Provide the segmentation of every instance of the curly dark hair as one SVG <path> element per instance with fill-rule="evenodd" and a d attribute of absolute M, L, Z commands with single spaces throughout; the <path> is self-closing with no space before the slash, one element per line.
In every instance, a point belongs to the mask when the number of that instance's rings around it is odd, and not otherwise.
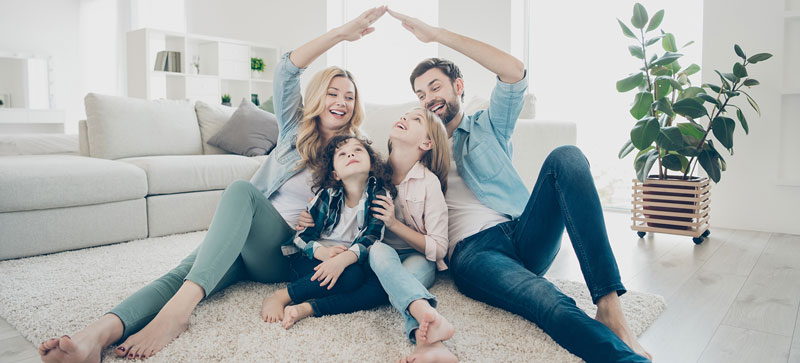
<path fill-rule="evenodd" d="M 397 194 L 396 188 L 392 182 L 392 167 L 384 160 L 382 156 L 371 147 L 372 142 L 368 139 L 351 135 L 337 135 L 330 139 L 325 148 L 319 160 L 319 168 L 312 171 L 313 183 L 312 192 L 316 193 L 323 188 L 338 188 L 343 186 L 342 182 L 333 178 L 333 172 L 334 170 L 333 161 L 336 150 L 352 139 L 358 140 L 366 150 L 370 158 L 370 175 L 375 176 L 384 188 L 388 189 L 393 199 Z"/>

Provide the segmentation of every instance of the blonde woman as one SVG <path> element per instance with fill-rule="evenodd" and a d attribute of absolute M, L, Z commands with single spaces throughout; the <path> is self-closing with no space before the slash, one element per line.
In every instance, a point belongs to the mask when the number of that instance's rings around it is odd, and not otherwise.
<path fill-rule="evenodd" d="M 102 317 L 72 336 L 50 339 L 41 343 L 39 349 L 43 361 L 100 361 L 102 350 L 112 344 L 119 344 L 115 351 L 118 356 L 137 359 L 150 357 L 160 351 L 188 327 L 190 314 L 201 300 L 242 279 L 267 283 L 289 281 L 288 260 L 281 254 L 280 245 L 292 235 L 299 215 L 311 197 L 312 171 L 318 164 L 317 155 L 331 137 L 341 134 L 358 134 L 358 126 L 363 122 L 363 113 L 355 83 L 350 73 L 337 67 L 330 67 L 315 74 L 306 92 L 304 106 L 300 91 L 300 76 L 305 68 L 326 51 L 343 40 L 354 41 L 373 31 L 371 25 L 387 11 L 384 6 L 365 11 L 357 18 L 284 55 L 276 69 L 274 81 L 274 100 L 280 133 L 277 146 L 249 182 L 239 181 L 232 183 L 224 192 L 204 241 L 173 270 L 139 290 Z M 282 319 L 283 307 L 277 308 L 267 298 L 262 305 L 262 320 L 272 316 Z"/>

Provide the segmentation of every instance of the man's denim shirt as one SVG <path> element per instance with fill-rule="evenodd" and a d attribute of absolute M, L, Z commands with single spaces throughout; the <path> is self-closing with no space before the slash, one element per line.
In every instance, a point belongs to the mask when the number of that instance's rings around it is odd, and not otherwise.
<path fill-rule="evenodd" d="M 286 52 L 282 57 L 276 68 L 273 81 L 274 89 L 273 102 L 279 130 L 277 145 L 250 180 L 252 184 L 268 198 L 287 180 L 303 169 L 296 169 L 300 156 L 296 148 L 297 132 L 297 127 L 302 117 L 302 98 L 300 88 L 300 76 L 304 70 L 297 67 L 290 61 L 289 56 L 290 52 Z"/>
<path fill-rule="evenodd" d="M 466 184 L 480 201 L 487 207 L 516 219 L 522 214 L 530 195 L 526 186 L 512 164 L 512 149 L 511 138 L 518 118 L 523 106 L 524 96 L 528 83 L 526 70 L 524 78 L 513 84 L 503 82 L 498 78 L 497 83 L 492 92 L 488 109 L 478 111 L 470 116 L 465 116 L 453 134 L 454 156 L 458 172 Z"/>

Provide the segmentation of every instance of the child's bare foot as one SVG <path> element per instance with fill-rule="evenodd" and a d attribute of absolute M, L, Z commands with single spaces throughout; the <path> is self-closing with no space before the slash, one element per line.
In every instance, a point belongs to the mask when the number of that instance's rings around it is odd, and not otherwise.
<path fill-rule="evenodd" d="M 155 318 L 136 334 L 132 335 L 115 349 L 117 356 L 133 359 L 148 358 L 156 354 L 188 328 L 191 313 L 204 295 L 203 289 L 199 285 L 187 280 L 179 290 L 158 313 Z"/>
<path fill-rule="evenodd" d="M 636 353 L 652 361 L 653 357 L 642 347 L 630 329 L 622 311 L 618 296 L 616 292 L 612 292 L 599 300 L 597 305 L 598 309 L 595 319 L 605 325 L 611 330 Z"/>
<path fill-rule="evenodd" d="M 408 363 L 412 362 L 417 363 L 431 362 L 446 363 L 451 363 L 458 362 L 458 358 L 451 352 L 447 348 L 442 342 L 438 342 L 431 344 L 418 344 L 414 353 L 401 359 L 399 363 Z"/>
<path fill-rule="evenodd" d="M 434 309 L 432 308 L 425 312 L 422 320 L 419 321 L 418 335 L 418 342 L 425 344 L 430 344 L 450 339 L 454 334 L 454 328 L 451 323 L 450 323 Z"/>
<path fill-rule="evenodd" d="M 297 322 L 312 315 L 313 313 L 313 309 L 309 303 L 302 303 L 302 304 L 286 306 L 284 311 L 284 315 L 283 319 L 282 324 L 285 329 L 289 329 Z"/>
<path fill-rule="evenodd" d="M 107 346 L 121 337 L 123 328 L 123 324 L 116 315 L 108 314 L 102 317 L 82 330 L 76 333 L 71 337 L 65 335 L 60 338 L 51 338 L 41 343 L 38 350 L 43 362 L 100 362 L 101 351 Z"/>
<path fill-rule="evenodd" d="M 276 291 L 271 295 L 263 300 L 262 304 L 261 317 L 265 322 L 274 323 L 282 321 L 284 317 L 284 308 L 292 301 L 288 294 L 288 290 L 285 288 Z"/>

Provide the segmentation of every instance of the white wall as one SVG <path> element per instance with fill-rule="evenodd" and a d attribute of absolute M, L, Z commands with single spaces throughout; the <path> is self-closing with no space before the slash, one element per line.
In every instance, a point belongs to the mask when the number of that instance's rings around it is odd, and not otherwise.
<path fill-rule="evenodd" d="M 67 123 L 65 127 L 67 133 L 77 133 L 77 121 L 70 123 L 71 120 L 76 120 L 83 114 L 82 96 L 80 90 L 80 64 L 78 35 L 80 0 L 70 0 L 49 1 L 44 0 L 2 0 L 0 14 L 0 52 L 17 52 L 52 58 L 54 104 L 50 107 L 64 110 Z"/>
<path fill-rule="evenodd" d="M 760 52 L 768 52 L 776 55 L 771 60 L 748 67 L 749 74 L 760 81 L 762 85 L 754 87 L 750 93 L 760 105 L 763 115 L 759 118 L 743 98 L 736 102 L 744 110 L 749 124 L 750 134 L 746 136 L 738 123 L 734 135 L 734 155 L 721 151 L 728 164 L 728 170 L 723 172 L 721 182 L 712 188 L 711 226 L 800 234 L 800 186 L 781 186 L 776 180 L 782 166 L 778 160 L 781 132 L 781 90 L 783 86 L 783 17 L 784 0 L 765 0 L 756 2 L 748 0 L 704 0 L 704 27 L 703 56 L 703 81 L 719 84 L 719 80 L 712 70 L 716 68 L 728 73 L 737 58 L 732 49 L 736 42 L 750 55 Z M 797 154 L 790 157 L 796 163 Z"/>
<path fill-rule="evenodd" d="M 237 39 L 273 45 L 277 46 L 283 51 L 291 50 L 326 32 L 326 2 L 322 0 L 286 1 L 233 0 L 224 2 L 212 0 L 192 0 L 187 2 L 186 14 L 187 18 L 187 29 L 188 33 Z M 324 54 L 308 68 L 302 79 L 303 86 L 310 80 L 310 76 L 326 66 L 326 58 Z"/>

